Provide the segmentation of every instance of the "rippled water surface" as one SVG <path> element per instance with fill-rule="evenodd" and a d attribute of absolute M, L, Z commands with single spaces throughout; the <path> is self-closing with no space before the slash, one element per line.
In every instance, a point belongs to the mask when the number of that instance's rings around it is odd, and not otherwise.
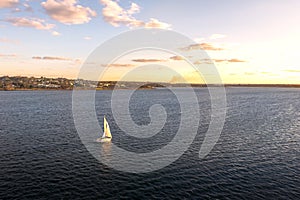
<path fill-rule="evenodd" d="M 264 88 L 227 88 L 227 114 L 225 126 L 217 144 L 209 155 L 201 160 L 198 156 L 199 150 L 210 121 L 210 103 L 207 91 L 203 89 L 195 89 L 199 99 L 201 115 L 201 120 L 196 138 L 187 151 L 175 162 L 163 169 L 148 174 L 133 174 L 116 171 L 100 163 L 89 153 L 81 142 L 75 128 L 72 113 L 72 91 L 30 91 L 0 92 L 0 199 L 120 199 L 151 199 L 155 198 L 190 199 L 300 199 L 300 89 Z M 130 107 L 131 117 L 137 125 L 146 125 L 150 123 L 149 108 L 155 104 L 163 105 L 168 115 L 165 126 L 157 136 L 149 140 L 135 138 L 127 136 L 116 124 L 110 110 L 110 91 L 98 91 L 96 95 L 96 110 L 101 127 L 103 114 L 107 116 L 114 136 L 113 143 L 129 151 L 141 153 L 153 151 L 167 145 L 177 132 L 180 120 L 180 107 L 174 95 L 169 90 L 140 90 L 135 92 L 130 101 Z M 183 94 L 185 89 L 180 89 Z"/>

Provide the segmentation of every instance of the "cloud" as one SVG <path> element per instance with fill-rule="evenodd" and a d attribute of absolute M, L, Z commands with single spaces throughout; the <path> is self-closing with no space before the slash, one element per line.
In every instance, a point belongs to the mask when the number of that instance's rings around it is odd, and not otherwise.
<path fill-rule="evenodd" d="M 174 56 L 170 57 L 171 60 L 180 61 L 181 60 L 185 60 L 183 57 L 179 56 Z"/>
<path fill-rule="evenodd" d="M 226 36 L 227 35 L 218 34 L 214 34 L 210 36 L 209 39 L 213 40 L 225 38 Z"/>
<path fill-rule="evenodd" d="M 106 65 L 104 66 L 115 67 L 132 67 L 136 66 L 132 64 L 127 64 L 113 63 L 114 64 Z"/>
<path fill-rule="evenodd" d="M 33 9 L 29 4 L 25 3 L 22 5 L 25 7 L 25 11 L 28 12 L 33 12 Z"/>
<path fill-rule="evenodd" d="M 192 64 L 197 65 L 199 65 L 203 63 L 200 61 L 196 61 Z"/>
<path fill-rule="evenodd" d="M 236 62 L 246 62 L 246 61 L 234 58 L 235 59 L 226 60 L 229 62 L 235 63 Z"/>
<path fill-rule="evenodd" d="M 168 60 L 158 59 L 134 59 L 131 61 L 136 62 L 165 62 Z"/>
<path fill-rule="evenodd" d="M 225 62 L 229 63 L 227 62 L 231 63 L 242 62 L 246 62 L 246 61 L 234 58 L 235 59 L 212 59 L 207 58 L 199 60 L 193 63 L 196 65 L 203 64 L 213 64 L 213 62 L 218 63 Z"/>
<path fill-rule="evenodd" d="M 149 22 L 146 22 L 136 19 L 133 15 L 140 12 L 140 6 L 132 2 L 130 8 L 126 10 L 119 5 L 117 1 L 109 0 L 100 0 L 101 4 L 104 5 L 102 12 L 102 13 L 104 20 L 113 26 L 118 27 L 121 25 L 124 25 L 130 27 L 137 27 L 154 28 L 158 28 L 165 29 L 170 28 L 171 25 L 160 21 L 156 19 L 152 18 L 151 17 Z"/>
<path fill-rule="evenodd" d="M 109 66 L 114 67 L 133 67 L 136 65 L 130 64 L 112 64 Z"/>
<path fill-rule="evenodd" d="M 55 31 L 54 30 L 51 34 L 54 36 L 60 36 L 61 34 L 59 32 Z"/>
<path fill-rule="evenodd" d="M 64 61 L 71 61 L 74 59 L 63 57 L 57 57 L 47 56 L 43 57 L 37 56 L 33 56 L 32 59 L 39 60 L 49 60 Z"/>
<path fill-rule="evenodd" d="M 21 9 L 19 8 L 15 8 L 10 12 L 15 13 L 21 12 Z"/>
<path fill-rule="evenodd" d="M 215 59 L 213 61 L 218 63 L 221 62 L 225 62 L 229 60 L 224 59 Z"/>
<path fill-rule="evenodd" d="M 194 44 L 190 45 L 187 47 L 182 48 L 180 49 L 186 51 L 197 50 L 203 50 L 216 51 L 220 51 L 225 49 L 223 48 L 217 47 L 210 43 L 197 43 L 199 44 Z"/>
<path fill-rule="evenodd" d="M 213 64 L 213 62 L 218 63 L 225 62 L 229 62 L 233 63 L 238 62 L 246 62 L 246 61 L 234 58 L 235 59 L 210 59 L 206 58 L 195 62 L 193 63 L 197 65 L 202 64 Z"/>
<path fill-rule="evenodd" d="M 139 12 L 140 11 L 140 7 L 136 4 L 135 3 L 131 3 L 131 7 L 127 10 L 123 9 L 117 2 L 110 0 L 103 0 L 99 1 L 104 5 L 104 7 L 102 11 L 103 16 L 105 21 L 116 27 L 120 26 L 121 24 L 124 25 L 132 27 L 138 27 L 144 24 L 142 23 L 144 22 L 135 19 L 132 15 Z"/>
<path fill-rule="evenodd" d="M 43 56 L 33 56 L 32 59 L 36 60 L 51 61 L 56 61 L 69 62 L 70 65 L 78 65 L 82 63 L 83 62 L 79 59 L 75 59 L 64 57 L 47 56 L 41 57 Z"/>
<path fill-rule="evenodd" d="M 145 23 L 144 27 L 147 28 L 157 28 L 164 29 L 168 29 L 172 26 L 171 25 L 163 22 L 161 22 L 159 20 L 152 18 L 150 18 L 150 21 L 146 23 Z"/>
<path fill-rule="evenodd" d="M 213 64 L 213 61 L 211 59 L 207 58 L 200 60 L 194 62 L 193 64 L 197 65 L 204 64 Z"/>
<path fill-rule="evenodd" d="M 232 59 L 215 59 L 212 61 L 217 62 L 229 62 L 233 63 L 240 62 L 246 62 L 246 61 L 234 58 Z"/>
<path fill-rule="evenodd" d="M 42 2 L 41 4 L 43 8 L 44 8 L 46 12 L 51 18 L 64 24 L 81 24 L 88 23 L 91 19 L 91 18 L 96 16 L 97 14 L 95 11 L 88 7 L 84 7 L 80 5 L 77 4 L 77 0 L 47 0 L 46 2 Z"/>
<path fill-rule="evenodd" d="M 74 64 L 81 64 L 82 62 L 82 60 L 80 59 L 79 59 L 72 60 L 76 63 Z"/>
<path fill-rule="evenodd" d="M 41 19 L 34 18 L 28 19 L 30 18 L 19 17 L 21 18 L 9 18 L 4 21 L 11 23 L 15 26 L 20 27 L 29 27 L 34 28 L 40 30 L 49 30 L 55 27 L 55 26 L 56 25 L 52 24 L 45 23 L 45 21 Z"/>
<path fill-rule="evenodd" d="M 14 58 L 18 56 L 15 54 L 0 54 L 0 58 Z"/>
<path fill-rule="evenodd" d="M 86 40 L 91 40 L 92 38 L 88 36 L 87 36 L 82 39 Z"/>
<path fill-rule="evenodd" d="M 0 3 L 0 8 L 10 8 L 16 6 L 19 2 L 19 0 L 1 0 Z"/>
<path fill-rule="evenodd" d="M 33 56 L 32 59 L 41 60 L 43 59 L 43 57 L 35 56 Z"/>

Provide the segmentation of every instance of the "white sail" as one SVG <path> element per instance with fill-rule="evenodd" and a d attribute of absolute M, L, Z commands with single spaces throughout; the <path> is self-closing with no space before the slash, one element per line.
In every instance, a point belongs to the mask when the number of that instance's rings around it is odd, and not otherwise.
<path fill-rule="evenodd" d="M 102 137 L 105 137 L 112 138 L 112 136 L 110 130 L 109 125 L 105 117 L 104 118 L 104 133 Z"/>
<path fill-rule="evenodd" d="M 101 137 L 96 140 L 98 142 L 102 142 L 100 143 L 105 142 L 110 142 L 112 138 L 112 136 L 110 130 L 109 125 L 104 115 L 104 121 L 103 126 L 104 124 L 103 133 L 102 137 Z"/>
<path fill-rule="evenodd" d="M 102 138 L 104 138 L 106 135 L 106 126 L 107 122 L 105 116 L 104 117 L 103 125 L 104 127 Z"/>
<path fill-rule="evenodd" d="M 106 137 L 112 138 L 112 136 L 110 130 L 109 124 L 107 122 L 106 126 L 107 124 L 106 130 L 107 128 L 106 133 Z"/>

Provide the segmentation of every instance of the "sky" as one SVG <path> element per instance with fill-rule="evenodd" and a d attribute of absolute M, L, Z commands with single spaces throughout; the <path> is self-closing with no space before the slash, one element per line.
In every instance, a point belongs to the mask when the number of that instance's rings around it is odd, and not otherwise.
<path fill-rule="evenodd" d="M 46 0 L 0 0 L 0 76 L 36 76 L 77 78 L 80 69 L 93 50 L 109 39 L 123 32 L 141 28 L 151 29 L 156 28 L 175 31 L 185 35 L 195 41 L 190 51 L 204 50 L 210 58 L 210 62 L 215 65 L 224 83 L 231 84 L 300 84 L 300 60 L 298 55 L 300 51 L 300 16 L 299 12 L 300 0 L 254 0 L 250 1 L 230 0 L 191 0 L 185 1 L 163 0 L 158 1 L 140 0 Z M 119 80 L 127 74 L 128 79 L 149 81 L 182 82 L 182 75 L 187 82 L 197 83 L 202 82 L 185 58 L 167 53 L 147 51 L 133 53 L 120 58 L 111 65 L 104 75 L 105 80 Z M 196 61 L 199 66 L 207 64 L 207 60 Z M 131 76 L 126 73 L 134 71 Z"/>

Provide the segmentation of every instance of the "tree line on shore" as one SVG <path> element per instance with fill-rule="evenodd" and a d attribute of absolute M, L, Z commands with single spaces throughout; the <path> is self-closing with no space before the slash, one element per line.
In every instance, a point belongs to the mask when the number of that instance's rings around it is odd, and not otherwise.
<path fill-rule="evenodd" d="M 12 91 L 13 90 L 41 90 L 46 89 L 44 90 L 50 89 L 55 90 L 71 90 L 75 87 L 80 89 L 110 89 L 117 88 L 122 89 L 133 88 L 139 85 L 143 85 L 139 88 L 150 89 L 156 87 L 160 87 L 160 85 L 155 83 L 149 83 L 127 82 L 105 81 L 92 81 L 80 79 L 54 78 L 40 77 L 38 78 L 34 77 L 12 76 L 13 77 L 6 76 L 2 76 L 0 79 L 0 90 Z"/>

